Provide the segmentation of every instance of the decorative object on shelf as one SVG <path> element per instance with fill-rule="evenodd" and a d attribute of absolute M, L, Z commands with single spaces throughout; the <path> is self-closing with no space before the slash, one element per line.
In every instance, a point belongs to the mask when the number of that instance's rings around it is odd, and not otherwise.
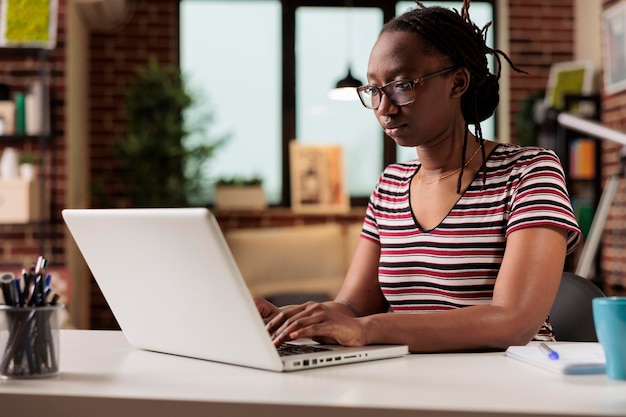
<path fill-rule="evenodd" d="M 205 205 L 208 201 L 213 186 L 207 177 L 207 165 L 216 150 L 228 137 L 212 138 L 208 137 L 208 129 L 212 120 L 212 114 L 203 114 L 195 125 L 183 117 L 195 103 L 187 89 L 180 69 L 174 66 L 161 65 L 153 58 L 148 64 L 137 71 L 136 81 L 130 86 L 125 95 L 128 118 L 127 125 L 127 137 L 116 144 L 116 150 L 131 200 L 131 205 L 135 207 L 179 207 L 193 205 Z"/>
<path fill-rule="evenodd" d="M 56 44 L 56 38 L 58 14 L 58 0 L 4 0 L 0 3 L 2 7 L 0 15 L 0 46 L 38 47 L 48 49 L 53 49 Z"/>
<path fill-rule="evenodd" d="M 0 179 L 0 223 L 7 224 L 29 223 L 47 218 L 47 214 L 43 211 L 46 204 L 41 204 L 40 185 L 39 181 L 25 181 L 19 178 L 13 178 L 9 179 Z"/>
<path fill-rule="evenodd" d="M 48 134 L 50 129 L 49 123 L 50 117 L 48 99 L 48 93 L 44 84 L 41 80 L 37 80 L 32 83 L 24 98 L 25 122 L 25 133 L 32 136 Z"/>
<path fill-rule="evenodd" d="M 25 100 L 25 96 L 23 92 L 15 92 L 15 133 L 18 135 L 26 135 L 26 115 Z"/>
<path fill-rule="evenodd" d="M 19 175 L 19 160 L 18 162 L 19 155 L 17 150 L 11 147 L 8 147 L 3 150 L 2 155 L 0 158 L 0 180 L 7 180 L 17 178 Z"/>
<path fill-rule="evenodd" d="M 339 213 L 348 211 L 350 207 L 348 196 L 345 186 L 343 166 L 342 149 L 340 145 L 319 145 L 301 144 L 294 140 L 290 144 L 290 169 L 291 191 L 291 204 L 293 212 L 310 213 Z"/>
<path fill-rule="evenodd" d="M 571 62 L 562 62 L 551 65 L 545 99 L 545 104 L 548 108 L 559 109 L 563 109 L 564 105 L 564 95 L 588 95 L 592 93 L 593 85 L 593 63 L 590 61 L 573 61 Z"/>
<path fill-rule="evenodd" d="M 19 176 L 22 180 L 27 181 L 34 181 L 37 177 L 39 164 L 40 160 L 35 154 L 28 152 L 23 152 L 18 156 L 19 172 Z"/>
<path fill-rule="evenodd" d="M 0 135 L 11 135 L 14 133 L 15 103 L 11 99 L 10 91 L 10 87 L 6 84 L 0 82 Z"/>
<path fill-rule="evenodd" d="M 216 181 L 215 186 L 215 207 L 219 210 L 223 211 L 230 210 L 264 210 L 267 206 L 267 199 L 264 191 L 262 187 L 262 179 L 259 177 L 245 178 L 221 178 Z"/>
<path fill-rule="evenodd" d="M 13 101 L 3 100 L 0 103 L 0 135 L 13 135 L 15 131 L 14 122 L 15 124 L 15 104 Z"/>

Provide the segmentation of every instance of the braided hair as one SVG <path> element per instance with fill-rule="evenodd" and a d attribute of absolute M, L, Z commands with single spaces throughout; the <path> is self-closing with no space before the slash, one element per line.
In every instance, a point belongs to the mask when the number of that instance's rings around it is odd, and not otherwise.
<path fill-rule="evenodd" d="M 486 44 L 486 34 L 491 22 L 481 29 L 469 19 L 470 0 L 464 0 L 460 12 L 438 6 L 426 7 L 419 1 L 415 0 L 418 7 L 392 19 L 383 26 L 381 33 L 392 31 L 403 31 L 413 33 L 421 39 L 425 54 L 440 53 L 450 58 L 456 67 L 464 67 L 469 71 L 470 77 L 468 88 L 461 98 L 461 107 L 466 126 L 461 157 L 461 168 L 457 182 L 457 193 L 460 193 L 465 164 L 469 125 L 474 124 L 477 141 L 481 149 L 482 161 L 483 185 L 486 181 L 485 150 L 480 123 L 491 116 L 499 104 L 499 80 L 501 73 L 501 56 L 517 72 L 526 72 L 517 68 L 506 54 L 500 50 L 490 48 Z M 489 71 L 486 54 L 492 55 L 496 61 L 495 75 Z"/>

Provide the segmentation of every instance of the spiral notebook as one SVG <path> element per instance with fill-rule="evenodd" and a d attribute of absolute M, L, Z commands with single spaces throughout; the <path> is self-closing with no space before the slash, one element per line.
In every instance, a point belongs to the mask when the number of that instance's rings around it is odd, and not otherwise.
<path fill-rule="evenodd" d="M 555 372 L 566 374 L 584 374 L 605 373 L 605 363 L 606 365 L 604 352 L 600 344 L 596 342 L 590 342 L 556 343 L 550 344 L 551 348 L 558 353 L 559 359 L 550 359 L 539 347 L 539 343 L 532 342 L 525 346 L 510 346 L 506 351 L 506 356 L 510 357 L 517 360 Z"/>

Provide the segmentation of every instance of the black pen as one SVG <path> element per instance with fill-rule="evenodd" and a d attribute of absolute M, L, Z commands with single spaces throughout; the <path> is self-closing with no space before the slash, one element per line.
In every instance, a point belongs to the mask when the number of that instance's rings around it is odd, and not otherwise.
<path fill-rule="evenodd" d="M 15 306 L 16 301 L 14 293 L 15 289 L 13 281 L 14 281 L 15 277 L 13 273 L 4 273 L 0 278 L 0 283 L 2 287 L 2 291 L 6 305 Z"/>
<path fill-rule="evenodd" d="M 541 351 L 545 353 L 548 358 L 554 360 L 558 360 L 559 356 L 557 352 L 551 349 L 548 345 L 544 343 L 540 343 L 539 348 Z"/>

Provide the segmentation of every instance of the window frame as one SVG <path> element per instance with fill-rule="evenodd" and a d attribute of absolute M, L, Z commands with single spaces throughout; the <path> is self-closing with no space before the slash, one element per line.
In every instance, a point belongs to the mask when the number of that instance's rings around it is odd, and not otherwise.
<path fill-rule="evenodd" d="M 353 7 L 379 8 L 382 12 L 383 24 L 396 16 L 396 4 L 400 1 L 370 0 L 280 0 L 282 33 L 281 47 L 282 59 L 282 91 L 280 95 L 282 103 L 281 132 L 281 172 L 282 178 L 280 182 L 282 188 L 280 194 L 280 201 L 274 206 L 283 207 L 291 207 L 291 193 L 289 143 L 293 138 L 297 138 L 296 85 L 296 9 L 300 7 L 334 7 L 338 8 Z M 384 134 L 382 128 L 380 133 L 383 144 L 382 149 L 383 167 L 395 162 L 397 157 L 395 142 Z M 497 12 L 497 0 L 479 0 L 482 2 L 491 4 L 493 12 L 493 24 L 491 28 L 496 35 L 498 31 L 496 18 Z M 350 196 L 350 206 L 365 206 L 369 200 L 369 196 Z M 496 115 L 494 130 L 497 138 L 498 132 L 497 113 Z M 457 2 L 460 0 L 437 0 L 442 3 Z M 497 34 L 494 38 L 495 49 L 497 47 Z"/>

